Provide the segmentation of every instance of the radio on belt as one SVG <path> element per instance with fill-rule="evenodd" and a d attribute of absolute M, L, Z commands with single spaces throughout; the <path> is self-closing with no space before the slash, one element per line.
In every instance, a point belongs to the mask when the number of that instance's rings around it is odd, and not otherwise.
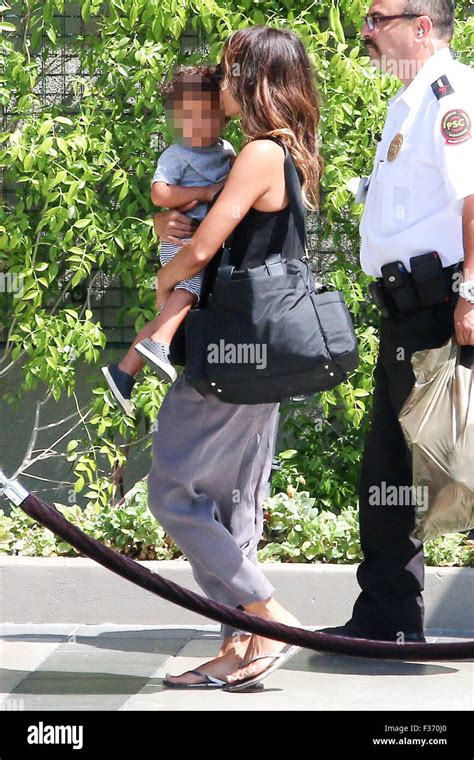
<path fill-rule="evenodd" d="M 390 294 L 399 313 L 406 314 L 418 308 L 420 304 L 417 292 L 412 277 L 400 260 L 383 265 L 381 268 L 383 284 Z"/>

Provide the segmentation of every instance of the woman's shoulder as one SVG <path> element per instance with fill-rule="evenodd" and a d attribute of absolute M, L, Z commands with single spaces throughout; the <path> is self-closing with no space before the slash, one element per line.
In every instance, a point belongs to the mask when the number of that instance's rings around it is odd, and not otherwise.
<path fill-rule="evenodd" d="M 244 176 L 248 174 L 254 176 L 256 171 L 262 177 L 272 175 L 283 167 L 285 159 L 285 154 L 281 147 L 275 141 L 268 139 L 258 139 L 247 142 L 238 155 L 237 159 L 234 164 L 233 171 L 238 172 Z"/>
<path fill-rule="evenodd" d="M 269 138 L 258 138 L 250 141 L 244 145 L 239 155 L 248 161 L 255 161 L 272 164 L 279 163 L 283 163 L 285 156 L 284 149 L 281 143 Z"/>

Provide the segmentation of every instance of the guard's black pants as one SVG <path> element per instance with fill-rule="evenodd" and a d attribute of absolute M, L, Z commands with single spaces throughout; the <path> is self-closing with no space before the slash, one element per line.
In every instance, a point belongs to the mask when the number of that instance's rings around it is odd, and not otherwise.
<path fill-rule="evenodd" d="M 397 417 L 415 382 L 410 359 L 415 351 L 442 346 L 454 333 L 453 313 L 455 306 L 455 300 L 451 304 L 427 308 L 413 315 L 394 318 L 381 318 L 380 350 L 375 373 L 375 384 L 371 426 L 365 443 L 360 486 L 360 524 L 361 542 L 364 558 L 357 575 L 362 592 L 355 603 L 351 623 L 380 637 L 421 631 L 423 627 L 423 602 L 424 564 L 423 545 L 409 535 L 414 525 L 414 511 L 413 500 L 406 506 L 407 487 L 412 485 L 411 457 Z M 397 486 L 397 493 L 405 495 L 399 499 L 400 504 L 391 504 L 395 490 L 389 486 Z"/>

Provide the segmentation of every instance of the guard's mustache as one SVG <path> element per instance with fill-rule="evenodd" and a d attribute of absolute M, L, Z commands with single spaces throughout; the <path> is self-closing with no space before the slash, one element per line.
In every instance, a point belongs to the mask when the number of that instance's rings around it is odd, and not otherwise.
<path fill-rule="evenodd" d="M 364 43 L 366 48 L 372 47 L 376 52 L 380 54 L 380 53 L 379 49 L 377 45 L 369 39 L 364 39 Z"/>

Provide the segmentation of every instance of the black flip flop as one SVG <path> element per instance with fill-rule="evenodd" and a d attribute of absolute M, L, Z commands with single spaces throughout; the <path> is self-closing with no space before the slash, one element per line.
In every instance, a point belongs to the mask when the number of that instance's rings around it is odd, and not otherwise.
<path fill-rule="evenodd" d="M 183 675 L 190 673 L 202 677 L 205 681 L 194 683 L 177 683 L 168 681 L 167 678 L 163 679 L 163 683 L 167 688 L 182 689 L 218 689 L 228 685 L 228 682 L 209 675 L 197 669 L 196 669 L 180 674 Z"/>

